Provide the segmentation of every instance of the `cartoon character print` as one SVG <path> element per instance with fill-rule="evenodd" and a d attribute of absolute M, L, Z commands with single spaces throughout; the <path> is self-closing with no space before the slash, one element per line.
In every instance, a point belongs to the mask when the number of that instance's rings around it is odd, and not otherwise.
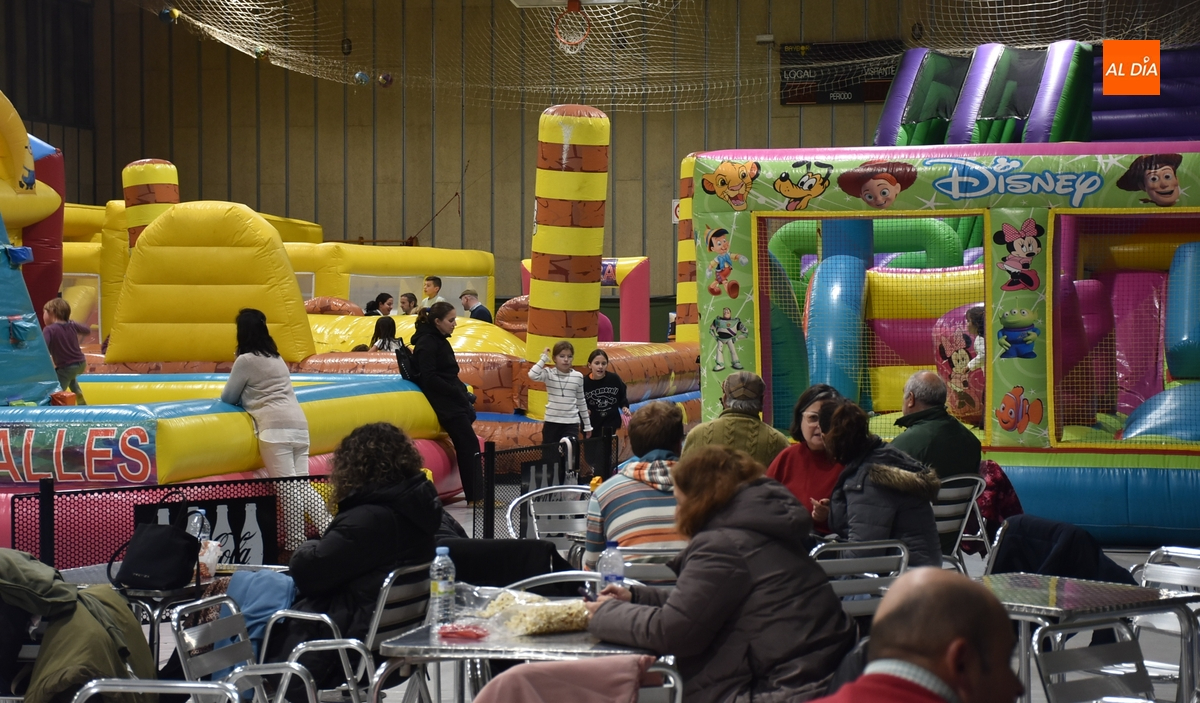
<path fill-rule="evenodd" d="M 965 406 L 975 408 L 975 401 L 970 392 L 969 376 L 970 372 L 968 365 L 970 361 L 969 348 L 971 341 L 968 335 L 957 333 L 949 337 L 943 337 L 938 347 L 938 356 L 951 367 L 948 386 L 958 400 L 957 407 L 961 408 Z"/>
<path fill-rule="evenodd" d="M 1000 406 L 995 411 L 998 422 L 1002 430 L 1010 432 L 1024 433 L 1030 424 L 1036 425 L 1041 423 L 1044 412 L 1042 400 L 1038 399 L 1031 401 L 1024 395 L 1024 387 L 1015 385 L 1003 398 Z"/>
<path fill-rule="evenodd" d="M 860 198 L 871 207 L 878 209 L 886 209 L 891 206 L 901 191 L 912 186 L 917 179 L 917 169 L 909 163 L 890 161 L 876 160 L 866 162 L 851 170 L 843 173 L 837 178 L 838 187 L 849 195 Z"/>
<path fill-rule="evenodd" d="M 707 269 L 706 277 L 716 279 L 708 284 L 708 292 L 714 296 L 718 296 L 723 289 L 730 297 L 735 299 L 739 296 L 740 288 L 738 281 L 729 279 L 733 271 L 733 263 L 735 258 L 740 265 L 745 266 L 749 264 L 749 259 L 743 255 L 729 253 L 730 245 L 730 236 L 728 231 L 723 228 L 714 230 L 706 226 L 706 238 L 708 250 L 716 254 L 716 258 L 711 261 Z"/>
<path fill-rule="evenodd" d="M 604 262 L 601 266 L 601 278 L 600 282 L 601 286 L 617 286 L 616 264 L 611 262 Z"/>
<path fill-rule="evenodd" d="M 757 162 L 738 163 L 731 161 L 723 161 L 717 167 L 714 172 L 703 176 L 701 182 L 703 190 L 710 195 L 715 195 L 728 203 L 736 211 L 744 211 L 749 207 L 748 197 L 761 168 Z"/>
<path fill-rule="evenodd" d="M 806 173 L 793 182 L 788 172 L 782 172 L 773 184 L 774 190 L 788 199 L 786 209 L 790 211 L 806 209 L 812 200 L 822 195 L 829 186 L 833 167 L 827 163 L 803 161 L 792 163 L 792 169 L 804 169 Z M 814 172 L 810 167 L 815 164 L 818 171 Z M 824 169 L 823 176 L 818 170 Z"/>
<path fill-rule="evenodd" d="M 1001 231 L 995 232 L 993 236 L 994 243 L 1004 245 L 1008 252 L 1007 256 L 995 265 L 1009 274 L 1010 280 L 1001 286 L 1002 290 L 1010 291 L 1026 289 L 1033 291 L 1040 287 L 1040 279 L 1036 271 L 1031 268 L 1033 258 L 1043 250 L 1040 239 L 1044 234 L 1044 229 L 1032 219 L 1025 220 L 1019 229 L 1007 223 L 1003 224 Z"/>
<path fill-rule="evenodd" d="M 36 180 L 32 150 L 30 146 L 26 143 L 25 152 L 26 152 L 21 175 L 18 184 L 19 189 L 31 191 L 35 190 L 36 184 Z"/>
<path fill-rule="evenodd" d="M 1177 203 L 1182 194 L 1177 173 L 1182 161 L 1182 154 L 1154 154 L 1140 156 L 1131 163 L 1128 169 L 1117 182 L 1117 187 L 1123 190 L 1134 192 L 1144 190 L 1148 198 L 1142 198 L 1141 202 L 1154 204 L 1161 207 L 1170 207 Z"/>
<path fill-rule="evenodd" d="M 732 310 L 727 307 L 722 310 L 722 315 L 711 322 L 709 330 L 710 335 L 716 340 L 716 357 L 713 372 L 725 371 L 724 352 L 728 351 L 731 361 L 731 367 L 736 370 L 740 370 L 744 368 L 740 361 L 736 348 L 736 341 L 748 337 L 749 333 L 741 319 L 732 317 Z"/>
<path fill-rule="evenodd" d="M 1001 313 L 999 317 L 1001 329 L 997 331 L 998 343 L 1003 351 L 998 358 L 1037 358 L 1034 349 L 1034 342 L 1040 334 L 1040 329 L 1034 325 L 1037 321 L 1036 315 L 1028 309 L 1015 309 Z"/>

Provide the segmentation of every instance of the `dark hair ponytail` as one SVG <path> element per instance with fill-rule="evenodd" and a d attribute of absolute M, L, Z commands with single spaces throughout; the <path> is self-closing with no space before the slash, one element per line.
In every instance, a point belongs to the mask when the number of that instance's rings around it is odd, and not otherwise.
<path fill-rule="evenodd" d="M 444 319 L 447 315 L 455 310 L 452 304 L 443 301 L 435 303 L 428 308 L 422 308 L 417 315 L 417 324 L 431 324 L 435 321 Z"/>

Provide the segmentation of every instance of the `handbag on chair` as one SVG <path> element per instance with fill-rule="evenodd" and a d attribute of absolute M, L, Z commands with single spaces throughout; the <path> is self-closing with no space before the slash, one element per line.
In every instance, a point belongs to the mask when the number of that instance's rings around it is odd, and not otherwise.
<path fill-rule="evenodd" d="M 194 575 L 198 587 L 200 578 L 199 563 L 200 541 L 185 530 L 189 512 L 186 501 L 171 524 L 140 523 L 136 525 L 133 537 L 115 551 L 108 564 L 107 572 L 110 582 L 118 589 L 128 588 L 142 590 L 172 590 L 186 586 Z M 112 573 L 114 561 L 124 549 L 125 557 L 116 575 Z M 182 491 L 171 491 L 157 506 L 165 506 L 169 497 L 176 495 L 183 497 Z"/>

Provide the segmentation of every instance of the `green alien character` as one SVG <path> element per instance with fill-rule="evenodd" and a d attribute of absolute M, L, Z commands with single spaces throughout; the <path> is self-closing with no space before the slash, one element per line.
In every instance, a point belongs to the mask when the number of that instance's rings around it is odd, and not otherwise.
<path fill-rule="evenodd" d="M 709 332 L 716 340 L 716 361 L 713 371 L 717 372 L 725 370 L 723 350 L 728 349 L 732 368 L 737 370 L 744 369 L 739 359 L 735 345 L 737 340 L 746 338 L 749 334 L 740 318 L 733 318 L 731 308 L 725 307 L 721 316 L 713 320 L 710 326 Z"/>
<path fill-rule="evenodd" d="M 999 347 L 1004 350 L 998 358 L 1037 358 L 1034 349 L 1034 342 L 1040 334 L 1040 330 L 1034 325 L 1037 321 L 1035 314 L 1027 309 L 1013 309 L 1000 314 L 1001 329 L 997 333 Z"/>

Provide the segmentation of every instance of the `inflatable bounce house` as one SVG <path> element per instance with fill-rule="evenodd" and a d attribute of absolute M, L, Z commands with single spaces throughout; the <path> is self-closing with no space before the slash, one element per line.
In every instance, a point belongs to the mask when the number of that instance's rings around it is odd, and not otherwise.
<path fill-rule="evenodd" d="M 894 437 L 904 381 L 917 369 L 937 370 L 950 386 L 949 409 L 980 436 L 987 456 L 1006 469 L 1029 513 L 1083 525 L 1111 544 L 1200 541 L 1193 505 L 1200 497 L 1200 280 L 1200 207 L 1188 207 L 1200 191 L 1200 149 L 1195 142 L 1147 143 L 986 144 L 815 150 L 725 151 L 700 154 L 693 160 L 693 215 L 701 328 L 704 416 L 719 412 L 719 383 L 730 370 L 730 356 L 769 379 L 772 398 L 765 419 L 784 429 L 790 420 L 791 404 L 808 383 L 829 383 L 873 413 L 872 427 L 880 436 Z M 978 306 L 983 314 L 982 330 L 968 322 L 968 311 Z"/>
<path fill-rule="evenodd" d="M 9 327 L 9 343 L 0 350 L 0 386 L 7 404 L 0 408 L 0 480 L 9 491 L 23 491 L 42 478 L 53 478 L 65 488 L 175 482 L 213 477 L 241 477 L 261 466 L 252 420 L 243 410 L 217 401 L 235 355 L 235 313 L 245 306 L 264 311 L 309 423 L 311 470 L 325 472 L 329 453 L 355 427 L 370 422 L 394 422 L 416 440 L 444 498 L 461 490 L 451 447 L 420 389 L 399 377 L 394 354 L 351 351 L 370 341 L 377 321 L 349 301 L 419 291 L 425 275 L 441 275 L 445 298 L 474 287 L 484 304 L 494 308 L 494 258 L 489 252 L 377 247 L 323 241 L 319 225 L 257 213 L 241 203 L 179 201 L 176 171 L 169 162 L 146 159 L 123 170 L 124 199 L 100 207 L 62 204 L 61 195 L 33 175 L 57 150 L 25 147 L 24 132 L 4 131 L 6 154 L 0 154 L 0 206 L 12 242 L 0 274 L 0 299 Z M 575 340 L 581 368 L 599 336 L 599 299 L 602 285 L 618 286 L 636 300 L 647 296 L 646 260 L 613 260 L 606 269 L 600 258 L 606 177 L 608 118 L 590 108 L 560 105 L 542 117 L 543 156 L 538 171 L 538 229 L 528 273 L 528 301 L 520 334 L 462 316 L 451 340 L 462 369 L 461 378 L 477 393 L 477 434 L 501 447 L 539 443 L 545 388 L 528 380 L 527 369 L 545 347 L 563 338 Z M 693 425 L 700 416 L 696 343 L 650 344 L 631 316 L 626 341 L 603 344 L 635 404 L 663 398 L 681 404 Z M 72 306 L 72 318 L 94 329 L 85 351 L 89 370 L 79 379 L 88 406 L 50 406 L 49 397 L 59 387 L 39 324 L 41 304 L 59 292 Z M 395 315 L 398 337 L 411 338 L 416 316 Z M 10 105 L 0 105 L 9 127 L 22 124 Z"/>

